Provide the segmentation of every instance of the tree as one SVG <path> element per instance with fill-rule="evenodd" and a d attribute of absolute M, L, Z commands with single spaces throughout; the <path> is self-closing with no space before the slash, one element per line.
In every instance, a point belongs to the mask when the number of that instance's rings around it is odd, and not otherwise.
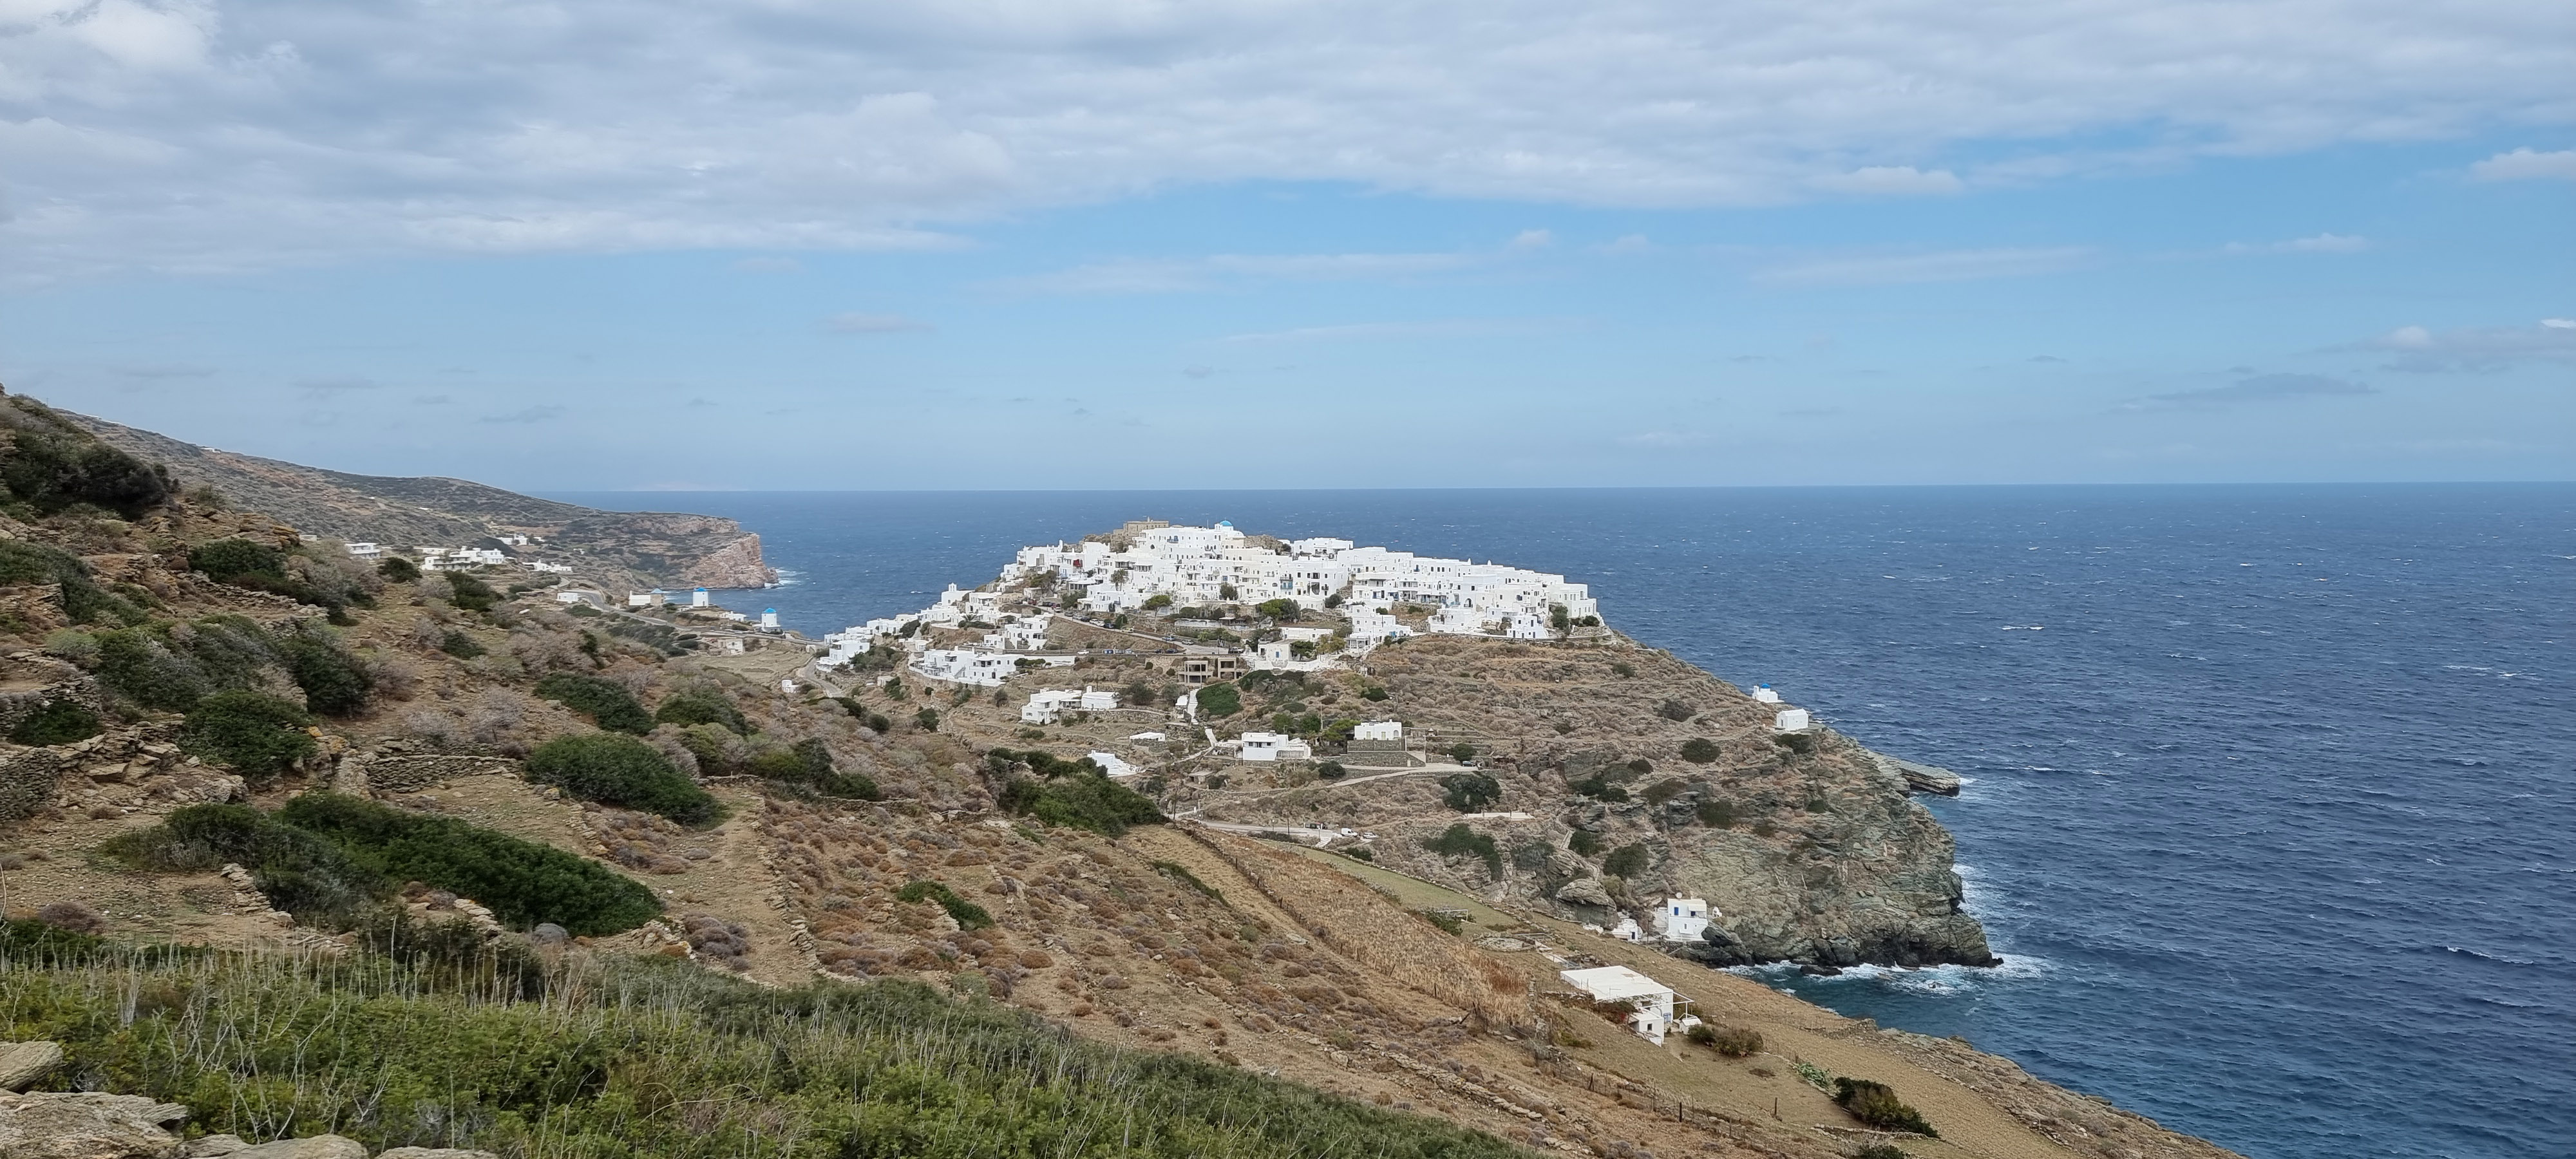
<path fill-rule="evenodd" d="M 1630 844 L 1613 851 L 1603 862 L 1603 870 L 1607 875 L 1625 878 L 1633 877 L 1647 869 L 1650 861 L 1649 851 L 1641 844 Z"/>
<path fill-rule="evenodd" d="M 1264 601 L 1256 605 L 1254 610 L 1261 615 L 1280 622 L 1293 622 L 1301 616 L 1301 608 L 1295 600 L 1283 597 Z"/>
<path fill-rule="evenodd" d="M 1337 761 L 1325 761 L 1317 768 L 1317 775 L 1319 779 L 1327 781 L 1338 781 L 1346 775 L 1346 768 Z"/>
<path fill-rule="evenodd" d="M 1566 634 L 1570 631 L 1572 623 L 1568 610 L 1562 604 L 1553 604 L 1550 608 L 1550 623 L 1555 632 L 1561 636 Z"/>
<path fill-rule="evenodd" d="M 1233 583 L 1221 583 L 1218 594 L 1221 601 L 1232 602 L 1239 599 L 1239 591 Z"/>
<path fill-rule="evenodd" d="M 462 572 L 449 571 L 443 573 L 451 589 L 450 604 L 461 610 L 476 612 L 487 612 L 499 602 L 499 594 L 487 584 L 478 578 Z"/>
<path fill-rule="evenodd" d="M 1167 593 L 1156 593 L 1146 598 L 1140 606 L 1140 610 L 1149 611 L 1155 611 L 1171 607 L 1174 602 L 1173 597 Z"/>
<path fill-rule="evenodd" d="M 1452 745 L 1446 751 L 1455 761 L 1463 763 L 1473 758 L 1477 751 L 1473 745 L 1462 741 Z"/>

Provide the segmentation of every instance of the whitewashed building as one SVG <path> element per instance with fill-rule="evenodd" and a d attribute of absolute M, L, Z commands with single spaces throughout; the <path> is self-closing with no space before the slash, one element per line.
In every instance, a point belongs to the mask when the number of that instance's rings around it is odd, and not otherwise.
<path fill-rule="evenodd" d="M 1137 776 L 1141 771 L 1138 767 L 1114 754 L 1104 751 L 1093 751 L 1086 755 L 1095 763 L 1111 778 L 1127 778 Z"/>
<path fill-rule="evenodd" d="M 1397 741 L 1403 739 L 1403 724 L 1399 721 L 1373 721 L 1360 723 L 1353 728 L 1353 740 L 1374 741 Z"/>
<path fill-rule="evenodd" d="M 381 557 L 383 553 L 382 545 L 372 542 L 350 542 L 345 545 L 349 556 L 361 559 L 372 559 Z"/>
<path fill-rule="evenodd" d="M 1636 971 L 1623 966 L 1607 966 L 1595 968 L 1560 971 L 1560 979 L 1597 1002 L 1626 1003 L 1636 1010 L 1626 1022 L 1639 1035 L 1660 1046 L 1675 1023 L 1676 996 L 1673 990 Z"/>
<path fill-rule="evenodd" d="M 1774 728 L 1779 733 L 1797 733 L 1806 731 L 1811 727 L 1812 721 L 1809 711 L 1805 709 L 1792 708 L 1781 710 L 1776 714 Z"/>
<path fill-rule="evenodd" d="M 1663 941 L 1677 943 L 1698 943 L 1715 913 L 1704 899 L 1667 897 L 1659 909 L 1655 921 L 1656 930 Z"/>
<path fill-rule="evenodd" d="M 1042 689 L 1032 694 L 1021 710 L 1020 719 L 1025 723 L 1043 725 L 1057 724 L 1074 712 L 1094 712 L 1107 711 L 1117 707 L 1116 692 L 1086 687 L 1082 689 Z"/>
<path fill-rule="evenodd" d="M 1244 732 L 1239 739 L 1238 758 L 1250 762 L 1273 762 L 1285 760 L 1304 760 L 1312 757 L 1312 747 L 1295 736 L 1268 732 Z"/>

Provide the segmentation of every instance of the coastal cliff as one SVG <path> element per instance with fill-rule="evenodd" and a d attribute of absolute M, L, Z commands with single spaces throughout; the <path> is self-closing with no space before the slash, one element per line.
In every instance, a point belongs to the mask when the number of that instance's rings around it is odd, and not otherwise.
<path fill-rule="evenodd" d="M 52 411 L 118 450 L 163 467 L 182 489 L 209 489 L 230 505 L 262 514 L 305 533 L 351 542 L 374 542 L 405 549 L 421 546 L 471 546 L 505 534 L 536 537 L 539 557 L 574 566 L 585 581 L 632 589 L 687 586 L 747 588 L 776 582 L 776 574 L 761 557 L 760 540 L 729 519 L 693 514 L 605 511 L 528 496 L 469 481 L 436 477 L 383 477 L 340 472 L 189 444 L 167 436 L 67 411 Z"/>
<path fill-rule="evenodd" d="M 1664 652 L 1607 632 L 1587 642 L 1519 642 L 1448 636 L 1414 637 L 1370 654 L 1363 673 L 1387 694 L 1368 710 L 1404 720 L 1434 757 L 1459 744 L 1471 749 L 1478 769 L 1387 778 L 1342 788 L 1212 795 L 1207 815 L 1231 821 L 1304 820 L 1305 813 L 1380 833 L 1378 863 L 1490 900 L 1608 927 L 1625 915 L 1646 923 L 1663 896 L 1703 897 L 1718 911 L 1705 940 L 1675 949 L 1712 966 L 1789 960 L 1821 967 L 1997 963 L 1977 921 L 1963 911 L 1951 836 L 1862 745 L 1824 728 L 1784 737 L 1771 729 L 1774 708 Z M 1466 812 L 1451 807 L 1452 778 L 1491 777 L 1497 794 Z M 1454 823 L 1494 842 L 1495 859 L 1443 850 L 1440 836 Z"/>

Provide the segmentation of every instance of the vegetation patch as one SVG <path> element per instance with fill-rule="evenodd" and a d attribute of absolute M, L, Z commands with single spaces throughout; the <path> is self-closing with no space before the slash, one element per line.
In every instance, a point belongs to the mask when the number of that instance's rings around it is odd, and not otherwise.
<path fill-rule="evenodd" d="M 1630 844 L 1613 851 L 1602 863 L 1605 875 L 1631 879 L 1648 868 L 1650 861 L 1650 853 L 1643 844 Z"/>
<path fill-rule="evenodd" d="M 658 749 L 630 736 L 610 733 L 558 737 L 539 747 L 527 760 L 528 777 L 533 782 L 557 786 L 579 798 L 655 813 L 686 825 L 713 822 L 720 813 L 716 800 L 676 768 Z"/>
<path fill-rule="evenodd" d="M 1217 683 L 1202 687 L 1197 694 L 1197 707 L 1202 714 L 1219 718 L 1234 715 L 1242 710 L 1241 692 L 1233 684 Z"/>
<path fill-rule="evenodd" d="M 1862 1123 L 1881 1130 L 1902 1131 L 1938 1138 L 1938 1132 L 1911 1106 L 1901 1101 L 1889 1086 L 1872 1080 L 1837 1077 L 1833 1079 L 1833 1100 Z"/>
<path fill-rule="evenodd" d="M 1469 812 L 1478 811 L 1500 799 L 1501 787 L 1494 777 L 1481 773 L 1457 773 L 1443 777 L 1439 783 L 1444 791 L 1444 802 L 1455 812 Z"/>
<path fill-rule="evenodd" d="M 131 520 L 165 503 L 178 490 L 166 468 L 145 462 L 108 445 L 45 405 L 23 397 L 0 398 L 0 502 L 24 505 L 43 515 L 52 515 L 81 504 L 101 508 Z"/>
<path fill-rule="evenodd" d="M 284 956 L 55 947 L 13 922 L 0 949 L 0 1037 L 62 1039 L 80 1085 L 190 1105 L 193 1129 L 268 1139 L 319 1123 L 368 1147 L 453 1147 L 566 1158 L 734 1159 L 757 1154 L 806 1159 L 975 1156 L 1026 1159 L 1064 1155 L 1254 1159 L 1289 1155 L 1440 1159 L 1501 1159 L 1528 1154 L 1495 1137 L 1176 1053 L 1130 1051 L 1084 1040 L 1021 1009 L 949 998 L 910 980 L 768 989 L 669 959 L 620 957 L 573 961 L 545 975 L 541 997 L 490 984 L 495 966 L 442 967 L 359 949 L 323 967 Z"/>
<path fill-rule="evenodd" d="M 95 712 L 76 702 L 55 698 L 19 721 L 10 731 L 7 739 L 16 744 L 38 746 L 67 744 L 99 735 L 104 730 L 102 722 Z"/>
<path fill-rule="evenodd" d="M 1490 835 L 1478 833 L 1462 822 L 1450 825 L 1440 836 L 1425 844 L 1427 849 L 1444 857 L 1474 855 L 1485 863 L 1491 877 L 1500 877 L 1502 869 L 1502 858 L 1498 845 Z"/>
<path fill-rule="evenodd" d="M 1691 1028 L 1686 1035 L 1689 1041 L 1708 1047 L 1723 1056 L 1731 1058 L 1749 1057 L 1762 1051 L 1765 1044 L 1763 1037 L 1759 1032 L 1746 1027 L 1717 1025 L 1704 1022 Z"/>
<path fill-rule="evenodd" d="M 608 731 L 642 735 L 652 731 L 655 720 L 623 685 L 600 677 L 558 672 L 540 679 L 534 688 L 537 696 L 555 701 L 574 711 L 590 717 L 598 727 Z"/>
<path fill-rule="evenodd" d="M 748 734 L 751 730 L 744 716 L 724 693 L 710 689 L 691 689 L 676 692 L 662 700 L 653 713 L 652 721 L 684 727 L 703 724 L 717 724 L 737 734 Z"/>
<path fill-rule="evenodd" d="M 1156 860 L 1149 863 L 1152 868 L 1213 900 L 1224 902 L 1222 892 L 1198 879 L 1187 867 L 1176 862 Z"/>
<path fill-rule="evenodd" d="M 943 883 L 929 880 L 915 880 L 897 890 L 898 899 L 905 902 L 916 903 L 926 900 L 934 901 L 954 919 L 964 931 L 992 927 L 995 923 L 987 910 L 960 897 Z"/>
<path fill-rule="evenodd" d="M 97 585 L 83 561 L 59 548 L 18 540 L 0 540 L 0 585 L 60 584 L 60 600 L 67 617 L 75 624 L 107 623 L 123 625 L 141 622 L 143 614 L 123 598 Z"/>
<path fill-rule="evenodd" d="M 1009 812 L 1030 815 L 1047 824 L 1081 828 L 1111 836 L 1123 835 L 1131 826 L 1166 822 L 1152 800 L 1115 783 L 1103 774 L 1089 772 L 1051 777 L 1043 781 L 1024 778 L 1010 780 L 999 796 L 1000 805 Z"/>
<path fill-rule="evenodd" d="M 228 691 L 202 697 L 188 712 L 179 743 L 191 755 L 232 767 L 254 786 L 273 779 L 317 751 L 318 741 L 307 731 L 313 720 L 304 710 L 280 698 L 250 691 Z"/>

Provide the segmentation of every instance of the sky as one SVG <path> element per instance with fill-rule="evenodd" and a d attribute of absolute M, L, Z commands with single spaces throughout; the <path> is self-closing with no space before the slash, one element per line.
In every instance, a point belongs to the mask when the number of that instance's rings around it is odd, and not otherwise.
<path fill-rule="evenodd" d="M 2576 15 L 2558 0 L 2023 0 L 2019 3 L 1304 0 L 625 1 L 0 0 L 0 385 L 202 444 L 362 473 L 462 476 L 523 490 L 1551 486 L 2576 479 Z"/>

